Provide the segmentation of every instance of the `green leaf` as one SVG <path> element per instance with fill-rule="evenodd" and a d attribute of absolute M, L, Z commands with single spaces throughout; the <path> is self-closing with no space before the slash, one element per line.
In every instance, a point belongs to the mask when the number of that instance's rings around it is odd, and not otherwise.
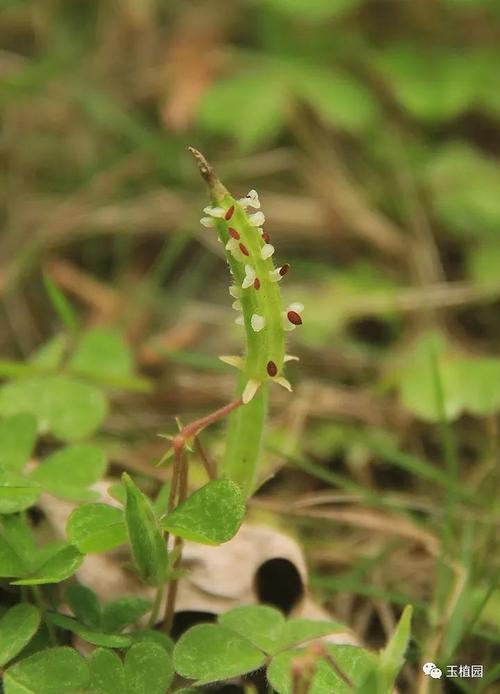
<path fill-rule="evenodd" d="M 351 132 L 356 133 L 366 128 L 376 120 L 378 113 L 377 103 L 371 92 L 350 75 L 330 70 L 324 70 L 314 65 L 307 67 L 302 64 L 295 77 L 297 86 L 297 95 L 308 102 L 326 121 L 335 127 Z"/>
<path fill-rule="evenodd" d="M 356 7 L 360 4 L 360 0 L 310 0 L 306 3 L 301 0 L 260 0 L 261 3 L 278 10 L 288 15 L 299 18 L 306 21 L 315 22 L 332 19 Z"/>
<path fill-rule="evenodd" d="M 276 136 L 282 126 L 284 109 L 289 95 L 278 70 L 259 70 L 243 72 L 237 76 L 219 81 L 208 90 L 203 99 L 198 117 L 201 126 L 211 132 L 236 138 L 243 151 L 250 151 L 257 146 L 269 141 Z"/>
<path fill-rule="evenodd" d="M 43 490 L 36 484 L 27 478 L 14 472 L 10 472 L 0 469 L 0 514 L 9 514 L 21 512 L 34 505 Z"/>
<path fill-rule="evenodd" d="M 21 472 L 32 453 L 36 439 L 36 420 L 33 415 L 26 413 L 21 413 L 8 417 L 7 419 L 0 421 L 0 467 L 12 472 Z"/>
<path fill-rule="evenodd" d="M 165 650 L 156 644 L 152 643 L 140 643 L 132 646 L 127 652 L 124 665 L 127 688 L 127 694 L 164 694 L 174 678 L 174 670 L 171 658 Z"/>
<path fill-rule="evenodd" d="M 379 688 L 378 691 L 390 691 L 399 672 L 404 663 L 404 658 L 408 645 L 411 633 L 412 605 L 407 605 L 404 610 L 396 628 L 388 643 L 380 655 L 377 670 L 377 676 Z"/>
<path fill-rule="evenodd" d="M 110 632 L 119 632 L 128 625 L 135 623 L 138 619 L 150 610 L 152 605 L 150 601 L 143 598 L 130 596 L 132 597 L 123 597 L 108 603 L 102 608 L 102 626 L 105 631 Z"/>
<path fill-rule="evenodd" d="M 78 319 L 75 311 L 63 292 L 58 287 L 48 274 L 44 273 L 43 279 L 46 291 L 53 307 L 63 324 L 70 333 L 76 333 L 78 329 Z"/>
<path fill-rule="evenodd" d="M 11 546 L 4 536 L 0 536 L 0 578 L 13 577 L 25 575 L 27 568 L 21 558 Z"/>
<path fill-rule="evenodd" d="M 141 576 L 150 585 L 158 586 L 164 581 L 168 570 L 168 556 L 165 542 L 149 499 L 139 490 L 127 473 L 123 473 L 122 479 L 126 492 L 125 520 L 135 562 Z"/>
<path fill-rule="evenodd" d="M 116 694 L 126 691 L 125 674 L 121 659 L 115 652 L 104 648 L 98 648 L 91 653 L 88 659 L 88 663 L 90 670 L 90 689 L 97 691 L 103 694 Z"/>
<path fill-rule="evenodd" d="M 0 667 L 2 667 L 16 656 L 30 641 L 38 629 L 40 622 L 40 611 L 34 606 L 27 603 L 20 603 L 6 611 L 0 620 Z"/>
<path fill-rule="evenodd" d="M 89 682 L 89 670 L 86 662 L 74 649 L 63 647 L 43 650 L 17 663 L 8 669 L 4 676 L 4 684 L 5 694 L 72 694 L 86 688 Z"/>
<path fill-rule="evenodd" d="M 153 629 L 137 629 L 130 634 L 135 643 L 155 643 L 163 648 L 168 653 L 173 653 L 174 643 L 172 639 L 166 634 L 164 632 Z"/>
<path fill-rule="evenodd" d="M 357 691 L 373 668 L 375 660 L 374 656 L 362 648 L 353 646 L 325 645 L 326 650 L 337 666 L 354 684 L 354 688 L 348 685 L 337 673 L 325 657 L 318 658 L 308 694 L 352 694 L 353 691 Z M 267 677 L 272 687 L 280 694 L 293 694 L 291 669 L 294 662 L 303 656 L 304 650 L 291 650 L 279 654 L 273 658 L 267 670 Z"/>
<path fill-rule="evenodd" d="M 240 526 L 245 514 L 245 507 L 244 498 L 239 486 L 230 480 L 218 480 L 210 482 L 195 492 L 162 521 L 162 527 L 173 534 L 191 540 L 208 544 L 218 544 L 229 541 L 236 533 Z"/>
<path fill-rule="evenodd" d="M 68 335 L 61 333 L 51 338 L 39 348 L 30 356 L 29 363 L 37 367 L 42 370 L 56 370 L 61 367 L 69 342 Z"/>
<path fill-rule="evenodd" d="M 97 596 L 90 588 L 79 584 L 74 584 L 67 587 L 65 592 L 66 600 L 78 621 L 93 629 L 99 629 L 101 621 L 101 610 Z"/>
<path fill-rule="evenodd" d="M 68 441 L 85 437 L 95 432 L 104 420 L 107 412 L 107 401 L 99 389 L 63 375 L 48 375 L 31 377 L 5 384 L 0 387 L 0 415 L 8 416 L 22 412 L 33 413 L 37 418 L 39 431 L 43 433 L 51 432 L 59 439 Z"/>
<path fill-rule="evenodd" d="M 26 569 L 30 570 L 37 565 L 39 558 L 40 551 L 36 546 L 31 528 L 25 516 L 20 514 L 15 514 L 1 517 L 1 531 L 3 536 L 7 542 L 15 551 L 22 561 Z"/>
<path fill-rule="evenodd" d="M 282 632 L 278 642 L 275 647 L 273 653 L 286 649 L 332 634 L 339 632 L 345 632 L 348 628 L 340 623 L 332 621 L 324 621 L 297 618 L 287 620 L 283 626 Z"/>
<path fill-rule="evenodd" d="M 79 506 L 69 516 L 66 528 L 68 539 L 74 545 L 83 553 L 89 553 L 104 552 L 126 543 L 128 538 L 125 524 L 123 511 L 104 503 L 94 503 Z"/>
<path fill-rule="evenodd" d="M 85 640 L 94 645 L 111 648 L 125 648 L 129 646 L 131 642 L 130 636 L 109 634 L 88 627 L 80 623 L 76 620 L 68 616 L 53 612 L 46 612 L 46 619 L 53 624 L 63 629 L 79 635 Z"/>
<path fill-rule="evenodd" d="M 134 362 L 132 352 L 119 332 L 106 328 L 94 328 L 83 335 L 69 363 L 69 368 L 73 373 L 93 379 L 103 383 L 119 385 L 123 382 L 126 386 L 128 380 L 134 378 Z"/>
<path fill-rule="evenodd" d="M 83 562 L 84 556 L 74 546 L 66 546 L 61 549 L 39 568 L 28 578 L 11 582 L 14 585 L 36 585 L 54 583 L 59 583 L 74 574 Z"/>
<path fill-rule="evenodd" d="M 198 680 L 197 684 L 205 684 L 238 676 L 256 670 L 265 664 L 265 654 L 248 641 L 232 631 L 218 624 L 201 624 L 193 627 L 183 634 L 177 643 L 174 650 L 174 662 L 175 670 L 183 677 Z"/>
<path fill-rule="evenodd" d="M 57 451 L 45 459 L 31 474 L 31 478 L 47 491 L 55 495 L 75 501 L 94 499 L 97 494 L 86 488 L 98 481 L 104 474 L 106 470 L 106 459 L 104 453 L 99 447 L 89 444 L 73 444 L 67 447 Z"/>
<path fill-rule="evenodd" d="M 252 605 L 235 608 L 221 615 L 218 619 L 218 623 L 249 641 L 258 648 L 268 653 L 273 652 L 282 635 L 285 619 L 281 612 L 274 608 L 264 605 Z"/>

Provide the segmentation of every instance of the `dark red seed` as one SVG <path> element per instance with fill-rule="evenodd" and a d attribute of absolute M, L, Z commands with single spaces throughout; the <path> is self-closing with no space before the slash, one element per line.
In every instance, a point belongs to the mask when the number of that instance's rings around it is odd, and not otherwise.
<path fill-rule="evenodd" d="M 241 243 L 240 242 L 239 247 L 241 251 L 245 256 L 249 256 L 249 252 L 245 245 Z"/>
<path fill-rule="evenodd" d="M 280 276 L 285 276 L 289 270 L 290 267 L 289 264 L 285 264 L 279 268 L 279 272 Z"/>
<path fill-rule="evenodd" d="M 240 235 L 238 231 L 236 229 L 229 227 L 228 230 L 228 232 L 232 238 L 238 240 L 240 239 Z"/>
<path fill-rule="evenodd" d="M 228 221 L 230 220 L 233 215 L 234 211 L 234 205 L 227 210 L 227 211 L 225 215 L 225 220 Z"/>
<path fill-rule="evenodd" d="M 276 365 L 273 361 L 269 361 L 267 364 L 267 372 L 270 377 L 273 377 L 277 375 L 278 370 Z"/>
<path fill-rule="evenodd" d="M 256 290 L 260 289 L 261 284 L 259 279 L 257 276 L 254 281 L 253 285 Z"/>
<path fill-rule="evenodd" d="M 302 320 L 301 316 L 295 311 L 291 310 L 287 312 L 287 317 L 290 322 L 295 325 L 301 325 L 303 321 Z"/>
<path fill-rule="evenodd" d="M 271 239 L 269 233 L 265 232 L 262 235 L 262 237 L 265 243 L 271 243 Z"/>

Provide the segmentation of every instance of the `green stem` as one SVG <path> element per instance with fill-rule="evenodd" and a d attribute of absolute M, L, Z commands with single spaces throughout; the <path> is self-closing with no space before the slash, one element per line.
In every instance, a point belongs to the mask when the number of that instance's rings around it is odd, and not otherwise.
<path fill-rule="evenodd" d="M 160 612 L 161 606 L 165 592 L 165 585 L 161 584 L 157 589 L 157 590 L 154 602 L 148 622 L 148 627 L 154 627 L 158 619 Z"/>

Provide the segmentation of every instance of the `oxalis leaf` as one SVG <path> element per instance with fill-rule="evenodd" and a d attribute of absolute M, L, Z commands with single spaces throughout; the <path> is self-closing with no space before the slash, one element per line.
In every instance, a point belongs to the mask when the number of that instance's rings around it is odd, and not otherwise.
<path fill-rule="evenodd" d="M 219 544 L 230 540 L 236 533 L 240 526 L 245 514 L 245 507 L 244 498 L 240 488 L 237 484 L 228 480 L 219 480 L 210 482 L 195 492 L 172 512 L 161 521 L 162 527 L 173 534 L 191 540 L 208 544 Z"/>
<path fill-rule="evenodd" d="M 174 648 L 174 663 L 175 669 L 181 676 L 191 679 L 197 680 L 197 684 L 205 684 L 226 679 L 256 670 L 264 665 L 266 658 L 263 652 L 246 639 L 219 624 L 201 624 L 193 627 L 183 634 Z"/>
<path fill-rule="evenodd" d="M 5 694 L 73 694 L 86 688 L 89 682 L 89 670 L 86 662 L 74 649 L 63 647 L 43 650 L 17 663 L 8 669 L 4 676 L 4 684 Z"/>
<path fill-rule="evenodd" d="M 151 504 L 148 498 L 141 492 L 128 475 L 124 472 L 122 479 L 126 492 L 125 520 L 135 562 L 142 578 L 151 585 L 158 586 L 164 581 L 168 571 L 168 558 L 166 545 Z"/>
<path fill-rule="evenodd" d="M 318 657 L 307 694 L 351 694 L 355 691 L 360 691 L 360 687 L 374 667 L 375 656 L 360 647 L 335 645 L 324 645 L 328 657 Z M 292 669 L 294 663 L 298 663 L 304 654 L 304 649 L 284 651 L 273 658 L 267 670 L 267 677 L 272 687 L 280 694 L 293 694 Z M 343 673 L 353 685 L 348 684 L 346 680 L 340 677 L 333 665 Z"/>
<path fill-rule="evenodd" d="M 123 597 L 108 603 L 102 608 L 102 625 L 104 630 L 108 632 L 116 632 L 121 631 L 124 627 L 137 621 L 143 615 L 151 609 L 151 601 L 140 597 L 129 596 L 131 597 Z"/>
<path fill-rule="evenodd" d="M 68 545 L 58 551 L 30 576 L 16 581 L 10 582 L 14 585 L 34 585 L 54 583 L 58 583 L 74 574 L 80 566 L 83 561 L 84 557 L 75 547 Z"/>
<path fill-rule="evenodd" d="M 247 639 L 254 645 L 269 654 L 273 654 L 285 649 L 340 631 L 346 632 L 346 627 L 339 623 L 331 621 L 322 621 L 303 619 L 295 619 L 285 620 L 284 616 L 277 609 L 263 605 L 252 605 L 235 608 L 221 615 L 218 620 L 220 624 Z"/>
<path fill-rule="evenodd" d="M 86 488 L 99 480 L 104 475 L 106 468 L 106 461 L 104 453 L 99 447 L 89 444 L 74 444 L 55 452 L 44 460 L 31 474 L 31 478 L 47 491 L 55 495 L 75 501 L 93 500 L 97 496 L 95 492 L 90 491 Z"/>
<path fill-rule="evenodd" d="M 91 589 L 85 586 L 77 584 L 69 585 L 65 592 L 66 600 L 77 620 L 89 627 L 95 629 L 99 628 L 101 620 L 101 610 L 97 596 Z"/>
<path fill-rule="evenodd" d="M 0 415 L 9 415 L 25 412 L 31 413 L 36 416 L 39 430 L 43 432 L 51 432 L 59 439 L 68 441 L 85 437 L 97 430 L 107 413 L 107 400 L 99 389 L 63 375 L 44 375 L 24 379 L 6 384 L 0 387 Z"/>
<path fill-rule="evenodd" d="M 93 503 L 79 506 L 69 516 L 66 528 L 68 539 L 73 544 L 83 553 L 95 553 L 108 551 L 126 542 L 128 536 L 123 511 L 102 503 Z"/>
<path fill-rule="evenodd" d="M 37 502 L 42 490 L 36 483 L 18 473 L 7 471 L 0 469 L 0 514 L 9 514 L 18 513 L 31 507 Z"/>
<path fill-rule="evenodd" d="M 20 603 L 6 611 L 0 620 L 0 666 L 3 666 L 15 657 L 24 647 L 29 642 L 36 632 L 40 623 L 40 611 L 34 606 L 27 603 Z"/>
<path fill-rule="evenodd" d="M 127 648 L 131 643 L 131 639 L 129 636 L 109 634 L 90 628 L 80 623 L 72 618 L 62 614 L 50 612 L 46 614 L 46 619 L 58 627 L 79 635 L 85 640 L 93 645 L 104 646 L 110 648 Z"/>
<path fill-rule="evenodd" d="M 174 670 L 171 657 L 163 648 L 154 643 L 140 643 L 132 646 L 127 652 L 124 665 L 127 688 L 127 694 L 164 694 L 174 678 Z"/>
<path fill-rule="evenodd" d="M 124 670 L 121 659 L 113 651 L 103 648 L 98 648 L 88 657 L 88 663 L 90 670 L 90 690 L 97 691 L 103 694 L 116 694 L 126 691 L 125 676 Z"/>
<path fill-rule="evenodd" d="M 33 415 L 26 413 L 22 413 L 13 415 L 0 422 L 0 467 L 8 471 L 15 472 L 20 472 L 28 460 L 32 452 L 36 439 L 36 420 Z"/>

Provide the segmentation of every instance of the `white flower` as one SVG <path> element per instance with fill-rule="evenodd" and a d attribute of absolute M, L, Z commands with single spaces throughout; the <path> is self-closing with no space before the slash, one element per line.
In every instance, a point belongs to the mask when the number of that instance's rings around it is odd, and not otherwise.
<path fill-rule="evenodd" d="M 290 392 L 292 392 L 292 387 L 289 381 L 285 378 L 281 376 L 277 376 L 272 378 L 272 381 L 277 384 L 284 388 Z"/>
<path fill-rule="evenodd" d="M 234 310 L 241 311 L 242 309 L 242 305 L 240 300 L 238 299 L 232 303 L 232 307 Z"/>
<path fill-rule="evenodd" d="M 261 257 L 265 260 L 269 258 L 274 254 L 275 250 L 274 246 L 271 244 L 267 243 L 262 247 L 261 252 Z"/>
<path fill-rule="evenodd" d="M 200 219 L 200 223 L 205 227 L 209 228 L 210 227 L 214 227 L 215 225 L 214 219 L 211 217 L 204 217 Z"/>
<path fill-rule="evenodd" d="M 259 211 L 255 213 L 248 215 L 248 219 L 250 223 L 251 224 L 256 227 L 261 227 L 265 222 L 265 217 L 263 213 L 264 212 Z"/>
<path fill-rule="evenodd" d="M 260 203 L 258 195 L 255 190 L 250 190 L 247 196 L 238 200 L 239 204 L 246 208 L 247 207 L 251 207 L 255 209 L 260 209 Z"/>
<path fill-rule="evenodd" d="M 254 281 L 255 281 L 256 275 L 254 268 L 250 265 L 246 264 L 245 267 L 245 277 L 242 284 L 242 288 L 245 289 L 253 285 Z"/>
<path fill-rule="evenodd" d="M 256 393 L 260 385 L 260 382 L 254 379 L 250 379 L 247 383 L 243 392 L 242 397 L 243 404 L 248 404 L 252 400 Z"/>
<path fill-rule="evenodd" d="M 262 316 L 258 314 L 254 313 L 251 318 L 251 326 L 255 333 L 256 332 L 260 332 L 265 326 L 266 320 L 265 322 L 265 317 Z"/>
<path fill-rule="evenodd" d="M 233 298 L 237 299 L 241 298 L 242 294 L 241 289 L 235 285 L 231 285 L 229 288 L 229 293 Z"/>
<path fill-rule="evenodd" d="M 203 209 L 204 213 L 212 217 L 217 218 L 223 218 L 225 215 L 226 211 L 221 207 L 216 207 L 208 206 Z"/>
<path fill-rule="evenodd" d="M 229 365 L 241 370 L 244 368 L 244 360 L 241 356 L 233 355 L 221 355 L 218 359 Z"/>
<path fill-rule="evenodd" d="M 239 315 L 234 321 L 236 325 L 243 326 L 244 324 L 244 319 L 242 315 Z"/>

